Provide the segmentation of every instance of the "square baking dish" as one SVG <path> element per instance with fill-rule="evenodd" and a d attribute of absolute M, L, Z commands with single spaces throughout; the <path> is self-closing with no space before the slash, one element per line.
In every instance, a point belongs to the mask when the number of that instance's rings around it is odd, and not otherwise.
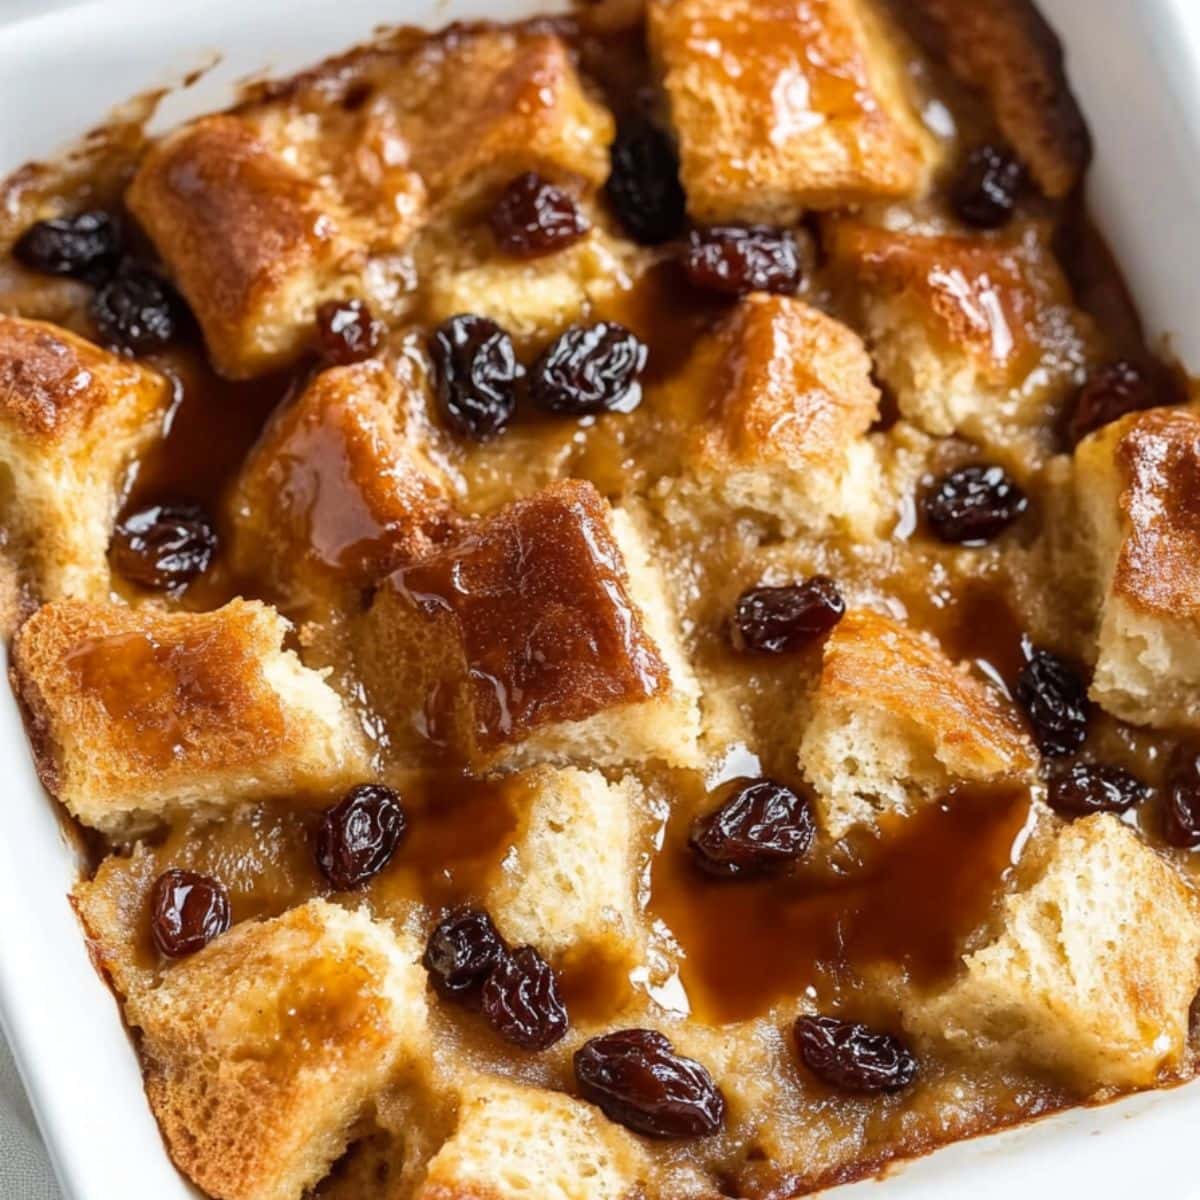
<path fill-rule="evenodd" d="M 171 1167 L 146 1103 L 136 1058 L 110 993 L 93 968 L 67 895 L 79 865 L 52 805 L 39 786 L 15 702 L 5 687 L 0 695 L 0 766 L 9 782 L 0 812 L 0 1022 L 12 1046 L 68 1200 L 172 1200 L 195 1195 Z M 29 159 L 55 152 L 101 121 L 116 104 L 149 88 L 174 84 L 195 68 L 212 67 L 193 87 L 170 94 L 159 111 L 157 127 L 230 102 L 234 84 L 251 74 L 286 72 L 364 39 L 382 22 L 439 25 L 460 18 L 510 19 L 547 6 L 522 0 L 237 0 L 94 0 L 0 27 L 0 177 Z M 1200 283 L 1194 250 L 1200 211 L 1200 0 L 1041 0 L 1041 7 L 1067 44 L 1070 74 L 1097 141 L 1097 159 L 1091 174 L 1092 210 L 1122 264 L 1153 338 L 1162 338 L 1193 373 L 1200 372 Z M 1099 1200 L 1137 1193 L 1163 1200 L 1196 1196 L 1193 1143 L 1200 1116 L 1200 1085 L 1135 1097 L 1104 1108 L 1076 1110 L 1003 1134 L 963 1143 L 894 1171 L 883 1184 L 868 1182 L 837 1191 L 838 1198 L 1022 1197 L 1035 1200 L 1075 1193 Z"/>

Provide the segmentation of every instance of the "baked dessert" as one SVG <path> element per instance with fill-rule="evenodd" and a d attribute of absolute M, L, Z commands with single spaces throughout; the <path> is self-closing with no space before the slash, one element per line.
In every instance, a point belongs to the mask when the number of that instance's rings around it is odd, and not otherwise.
<path fill-rule="evenodd" d="M 1200 1063 L 1192 1006 L 1200 987 L 1200 508 L 1200 414 L 1182 371 L 1152 349 L 1080 197 L 1090 145 L 1054 36 L 1028 0 L 604 0 L 567 17 L 392 32 L 165 134 L 93 140 L 91 164 L 10 180 L 0 210 L 0 571 L 12 682 L 42 781 L 79 838 L 84 868 L 71 900 L 133 1036 L 167 1153 L 214 1200 L 782 1200 L 877 1172 L 888 1163 L 1065 1107 L 1190 1080 Z"/>

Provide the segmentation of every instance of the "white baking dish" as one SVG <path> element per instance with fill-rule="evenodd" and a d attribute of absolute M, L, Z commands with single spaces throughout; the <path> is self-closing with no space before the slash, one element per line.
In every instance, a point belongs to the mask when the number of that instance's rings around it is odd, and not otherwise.
<path fill-rule="evenodd" d="M 111 996 L 93 970 L 66 895 L 78 866 L 35 775 L 17 710 L 6 688 L 0 688 L 0 769 L 9 781 L 0 808 L 0 1021 L 13 1047 L 68 1200 L 171 1200 L 194 1195 L 170 1167 L 144 1099 L 137 1063 Z M 111 106 L 143 89 L 172 82 L 221 53 L 221 63 L 195 87 L 171 98 L 160 115 L 163 123 L 228 102 L 233 82 L 253 72 L 290 70 L 367 36 L 378 23 L 407 21 L 440 24 L 459 17 L 516 17 L 532 11 L 527 0 L 102 0 L 0 28 L 0 174 L 63 145 L 102 119 Z M 1152 333 L 1167 337 L 1192 371 L 1200 371 L 1200 47 L 1200 0 L 1042 0 L 1043 9 L 1067 40 L 1072 78 L 1096 136 L 1098 157 L 1092 177 L 1095 211 L 1124 266 Z M 1200 1085 L 1096 1109 L 1075 1111 L 1016 1131 L 954 1147 L 905 1168 L 881 1186 L 889 1200 L 907 1197 L 1048 1200 L 1074 1194 L 1097 1200 L 1142 1196 L 1173 1200 L 1200 1195 L 1193 1150 L 1200 1121 Z M 877 1184 L 866 1182 L 837 1196 L 880 1195 Z"/>

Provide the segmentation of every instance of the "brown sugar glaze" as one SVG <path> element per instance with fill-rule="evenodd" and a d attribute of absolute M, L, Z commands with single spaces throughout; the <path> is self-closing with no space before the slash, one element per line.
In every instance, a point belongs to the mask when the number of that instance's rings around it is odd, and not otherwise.
<path fill-rule="evenodd" d="M 1019 789 L 963 790 L 891 829 L 883 840 L 849 844 L 836 856 L 823 849 L 792 876 L 731 885 L 699 876 L 684 845 L 690 820 L 717 803 L 724 787 L 698 772 L 646 773 L 658 832 L 638 839 L 647 861 L 648 912 L 674 950 L 674 992 L 701 1026 L 783 1025 L 798 996 L 825 1010 L 894 1027 L 902 1005 L 952 972 L 967 940 L 990 919 L 1029 825 L 1029 796 Z M 760 542 L 735 525 L 675 538 L 658 524 L 656 549 L 675 588 L 691 653 L 706 691 L 727 688 L 750 721 L 749 757 L 797 788 L 795 702 L 819 662 L 819 651 L 786 661 L 745 661 L 728 647 L 727 616 L 742 588 L 830 570 L 854 600 L 869 601 L 935 635 L 950 655 L 1011 692 L 1025 659 L 1024 639 L 1055 642 L 1056 620 L 1024 604 L 1019 575 L 1038 566 L 985 551 L 970 560 L 933 544 L 919 527 L 908 488 L 897 500 L 895 541 L 886 553 L 870 558 L 836 535 L 819 544 Z M 683 433 L 699 416 L 669 383 L 734 302 L 696 293 L 673 263 L 663 260 L 628 290 L 597 304 L 592 316 L 625 323 L 650 346 L 644 402 L 636 412 L 573 421 L 521 411 L 506 436 L 482 448 L 445 439 L 442 448 L 464 513 L 487 513 L 559 476 L 586 478 L 612 500 L 642 496 L 672 467 Z M 990 1067 L 930 1062 L 916 1090 L 878 1103 L 842 1097 L 785 1067 L 778 1128 L 807 1150 L 808 1166 L 780 1174 L 763 1146 L 724 1138 L 704 1146 L 658 1147 L 664 1196 L 685 1167 L 697 1167 L 723 1194 L 777 1198 L 871 1172 L 891 1159 L 1044 1113 L 1070 1098 L 1043 1080 Z M 428 929 L 438 913 L 481 896 L 512 842 L 520 821 L 501 785 L 433 771 L 388 779 L 402 793 L 410 828 L 393 861 L 355 897 L 377 915 Z M 214 374 L 193 331 L 179 345 L 150 360 L 177 382 L 166 438 L 128 479 L 126 508 L 168 498 L 202 502 L 227 532 L 229 487 L 271 412 L 301 388 L 316 364 L 308 360 L 289 374 L 235 385 Z M 282 798 L 219 821 L 177 823 L 151 845 L 152 871 L 127 869 L 129 847 L 98 847 L 92 865 L 138 914 L 141 890 L 171 865 L 220 877 L 230 892 L 234 922 L 268 917 L 329 891 L 312 854 L 319 812 Z M 1115 267 L 1083 214 L 1068 208 L 1057 214 L 1065 269 L 1110 351 L 1152 361 Z M 640 37 L 595 34 L 561 22 L 585 69 L 619 115 L 654 105 Z M 561 981 L 573 1018 L 584 1032 L 611 1028 L 645 1015 L 644 982 L 604 964 L 583 963 Z M 1127 766 L 1158 786 L 1169 741 L 1096 716 L 1088 751 Z M 991 118 L 935 65 L 921 59 L 912 74 L 953 113 L 962 146 L 991 135 Z M 255 577 L 233 573 L 226 556 L 170 603 L 199 610 L 262 591 Z M 490 1032 L 468 1022 L 453 1035 L 500 1071 L 512 1066 Z M 827 307 L 837 284 L 813 252 L 800 298 Z M 350 513 L 317 551 L 327 566 L 345 561 L 337 539 L 360 540 L 362 524 Z M 862 103 L 857 81 L 828 76 L 819 81 L 848 113 Z M 565 1055 L 557 1052 L 524 1069 L 557 1086 L 566 1084 Z M 1038 511 L 1051 503 L 1041 461 L 1028 463 L 1025 481 Z M 142 968 L 160 970 L 143 920 L 131 937 Z M 28 276 L 8 287 L 0 276 L 0 305 L 25 310 Z M 1130 818 L 1159 846 L 1157 797 Z M 85 182 L 64 197 L 111 197 L 111 184 Z M 88 329 L 69 291 L 56 318 Z M 975 447 L 957 444 L 939 450 L 943 457 L 977 458 Z M 336 68 L 352 90 L 356 59 L 351 55 Z M 423 325 L 419 299 L 403 321 Z M 137 674 L 143 651 L 135 648 L 128 665 Z M 521 345 L 526 362 L 543 347 Z M 400 327 L 394 345 L 414 337 Z"/>

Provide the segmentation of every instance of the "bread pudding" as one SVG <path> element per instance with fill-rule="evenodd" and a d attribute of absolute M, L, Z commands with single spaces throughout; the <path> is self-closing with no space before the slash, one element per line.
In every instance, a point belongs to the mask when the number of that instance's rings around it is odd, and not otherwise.
<path fill-rule="evenodd" d="M 1133 304 L 1082 199 L 1091 147 L 1054 35 L 1028 0 L 599 0 L 564 17 L 391 31 L 291 78 L 246 86 L 235 106 L 152 138 L 137 124 L 91 139 L 89 156 L 14 174 L 0 209 L 0 570 L 11 676 L 41 780 L 78 839 L 84 869 L 71 897 L 93 958 L 121 1005 L 168 1154 L 214 1200 L 781 1200 L 880 1172 L 890 1163 L 1065 1108 L 1189 1081 L 1200 1064 L 1191 1011 L 1200 986 L 1200 517 L 1200 412 L 1184 373 L 1145 339 Z"/>

